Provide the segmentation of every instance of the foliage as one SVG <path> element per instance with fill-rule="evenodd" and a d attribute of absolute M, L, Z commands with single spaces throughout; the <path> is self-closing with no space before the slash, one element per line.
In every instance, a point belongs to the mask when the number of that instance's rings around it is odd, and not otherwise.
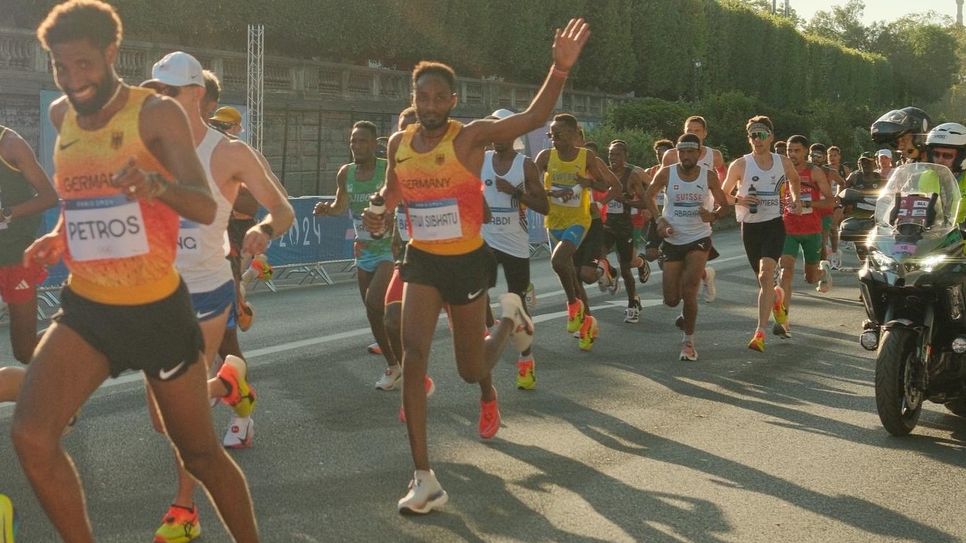
<path fill-rule="evenodd" d="M 654 134 L 642 130 L 630 128 L 619 129 L 607 124 L 600 124 L 587 132 L 587 140 L 598 144 L 602 157 L 606 162 L 607 147 L 610 142 L 616 139 L 625 141 L 628 145 L 628 162 L 645 168 L 657 163 L 652 147 L 655 140 L 661 139 Z"/>

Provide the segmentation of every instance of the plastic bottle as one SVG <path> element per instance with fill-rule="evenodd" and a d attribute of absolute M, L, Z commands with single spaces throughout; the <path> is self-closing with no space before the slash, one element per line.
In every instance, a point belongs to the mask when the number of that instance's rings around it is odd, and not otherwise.
<path fill-rule="evenodd" d="M 757 191 L 754 184 L 750 185 L 747 193 L 747 197 L 752 198 L 752 197 L 757 198 Z M 751 203 L 748 205 L 749 213 L 754 214 L 758 212 L 758 203 Z"/>
<path fill-rule="evenodd" d="M 372 215 L 384 216 L 386 211 L 385 200 L 380 194 L 376 193 L 370 197 L 368 211 Z M 384 229 L 377 232 L 371 232 L 370 234 L 373 239 L 382 239 L 385 234 Z"/>

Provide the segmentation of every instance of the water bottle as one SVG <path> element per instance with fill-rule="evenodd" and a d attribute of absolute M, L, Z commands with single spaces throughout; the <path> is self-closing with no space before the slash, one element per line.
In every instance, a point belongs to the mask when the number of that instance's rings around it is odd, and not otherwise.
<path fill-rule="evenodd" d="M 368 212 L 373 215 L 383 217 L 386 211 L 385 200 L 380 194 L 374 193 L 369 200 Z M 384 229 L 377 232 L 371 232 L 370 234 L 373 239 L 381 239 L 385 234 Z"/>
<path fill-rule="evenodd" d="M 749 188 L 747 194 L 749 198 L 753 197 L 757 198 L 757 191 L 753 183 Z M 758 212 L 758 203 L 751 203 L 748 205 L 749 213 L 754 214 Z"/>

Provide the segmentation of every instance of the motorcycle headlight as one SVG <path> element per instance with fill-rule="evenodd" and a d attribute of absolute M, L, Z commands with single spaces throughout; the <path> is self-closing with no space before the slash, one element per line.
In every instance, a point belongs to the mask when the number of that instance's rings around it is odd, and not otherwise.
<path fill-rule="evenodd" d="M 873 251 L 870 255 L 873 263 L 878 270 L 882 272 L 891 272 L 898 274 L 899 268 L 899 262 L 879 251 Z"/>
<path fill-rule="evenodd" d="M 927 273 L 932 272 L 935 267 L 941 264 L 946 260 L 947 256 L 945 255 L 933 255 L 923 259 L 920 265 L 923 270 Z"/>

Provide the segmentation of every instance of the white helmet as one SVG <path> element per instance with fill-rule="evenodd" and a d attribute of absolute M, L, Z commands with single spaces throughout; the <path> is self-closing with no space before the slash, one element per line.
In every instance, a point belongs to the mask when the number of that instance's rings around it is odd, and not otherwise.
<path fill-rule="evenodd" d="M 958 173 L 966 167 L 966 133 L 966 127 L 959 123 L 951 122 L 941 124 L 932 129 L 927 135 L 926 140 L 927 152 L 931 153 L 934 148 L 948 148 L 957 150 L 957 156 L 954 163 L 954 173 Z"/>
<path fill-rule="evenodd" d="M 926 139 L 926 145 L 930 146 L 954 148 L 966 148 L 966 127 L 959 123 L 950 122 L 938 125 L 929 132 Z"/>

